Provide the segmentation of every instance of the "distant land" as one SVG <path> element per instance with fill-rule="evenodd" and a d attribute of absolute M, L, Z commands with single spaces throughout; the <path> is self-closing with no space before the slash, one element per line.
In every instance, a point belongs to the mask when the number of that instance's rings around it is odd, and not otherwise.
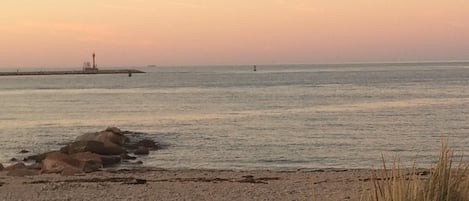
<path fill-rule="evenodd" d="M 10 72 L 0 72 L 0 76 L 25 76 L 44 75 L 84 75 L 105 74 L 129 74 L 129 76 L 134 73 L 146 73 L 144 72 L 139 70 L 131 69 L 101 70 L 96 69 L 94 70 L 71 70 L 49 71 L 28 71 L 20 72 L 22 71 Z"/>
<path fill-rule="evenodd" d="M 20 71 L 18 68 L 16 72 L 15 71 L 11 72 L 0 72 L 0 76 L 24 76 L 45 75 L 82 75 L 105 74 L 128 74 L 130 78 L 131 75 L 132 77 L 132 73 L 146 73 L 144 72 L 139 70 L 131 69 L 110 69 L 102 70 L 98 69 L 96 62 L 96 55 L 93 51 L 92 55 L 92 62 L 86 61 L 83 63 L 83 67 L 82 70 L 59 70 L 37 71 Z"/>

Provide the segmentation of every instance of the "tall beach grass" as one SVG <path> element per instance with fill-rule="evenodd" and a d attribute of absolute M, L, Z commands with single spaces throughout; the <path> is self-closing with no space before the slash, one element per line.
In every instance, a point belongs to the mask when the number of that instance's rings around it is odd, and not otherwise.
<path fill-rule="evenodd" d="M 443 142 L 442 145 L 438 162 L 426 172 L 421 172 L 415 167 L 406 169 L 401 167 L 399 161 L 396 159 L 391 168 L 387 168 L 383 158 L 383 169 L 374 171 L 372 178 L 372 191 L 364 196 L 362 200 L 367 201 L 469 201 L 469 164 L 464 164 L 461 156 L 458 166 L 454 168 L 453 153 L 448 147 L 447 142 Z"/>

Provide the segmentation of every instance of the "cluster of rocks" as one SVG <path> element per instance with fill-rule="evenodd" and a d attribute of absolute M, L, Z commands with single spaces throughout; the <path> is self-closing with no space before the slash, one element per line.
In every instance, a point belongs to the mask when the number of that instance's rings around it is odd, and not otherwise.
<path fill-rule="evenodd" d="M 114 126 L 102 131 L 93 133 L 86 133 L 78 137 L 72 142 L 59 150 L 46 152 L 41 154 L 29 156 L 24 159 L 24 162 L 34 162 L 30 165 L 26 165 L 22 161 L 7 167 L 0 164 L 0 171 L 8 171 L 8 175 L 15 176 L 19 176 L 34 175 L 46 173 L 59 173 L 63 175 L 73 175 L 81 173 L 87 173 L 97 171 L 104 167 L 112 166 L 123 162 L 139 164 L 142 161 L 135 161 L 138 155 L 145 155 L 149 154 L 150 150 L 155 150 L 160 147 L 156 142 L 150 139 L 142 139 L 138 133 L 122 131 Z M 135 156 L 131 157 L 132 152 Z"/>

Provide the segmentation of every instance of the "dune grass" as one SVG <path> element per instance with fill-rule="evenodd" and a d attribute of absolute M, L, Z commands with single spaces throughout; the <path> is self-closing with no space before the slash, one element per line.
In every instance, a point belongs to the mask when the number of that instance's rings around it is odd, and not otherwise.
<path fill-rule="evenodd" d="M 469 201 L 469 164 L 463 164 L 462 158 L 457 167 L 453 167 L 453 153 L 448 147 L 447 142 L 443 142 L 442 145 L 438 162 L 429 170 L 428 174 L 422 174 L 425 172 L 419 172 L 415 166 L 409 169 L 405 169 L 401 167 L 398 160 L 395 161 L 390 169 L 387 168 L 383 158 L 383 169 L 375 171 L 372 176 L 373 187 L 371 192 L 364 196 L 364 201 Z"/>

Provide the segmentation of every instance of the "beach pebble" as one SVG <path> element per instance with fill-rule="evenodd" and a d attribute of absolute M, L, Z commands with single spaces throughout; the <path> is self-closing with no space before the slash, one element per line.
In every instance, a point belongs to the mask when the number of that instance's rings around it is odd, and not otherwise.
<path fill-rule="evenodd" d="M 136 160 L 135 164 L 142 165 L 143 163 L 143 161 L 139 161 L 141 160 L 137 161 Z"/>
<path fill-rule="evenodd" d="M 146 184 L 147 182 L 147 180 L 143 179 L 134 179 L 132 180 L 127 182 L 123 182 L 123 184 L 134 184 L 132 185 L 141 184 Z"/>
<path fill-rule="evenodd" d="M 129 164 L 140 165 L 144 164 L 143 163 L 143 162 L 139 160 L 134 162 L 129 162 Z"/>
<path fill-rule="evenodd" d="M 25 150 L 24 149 L 19 152 L 20 153 L 29 153 L 31 151 Z"/>

